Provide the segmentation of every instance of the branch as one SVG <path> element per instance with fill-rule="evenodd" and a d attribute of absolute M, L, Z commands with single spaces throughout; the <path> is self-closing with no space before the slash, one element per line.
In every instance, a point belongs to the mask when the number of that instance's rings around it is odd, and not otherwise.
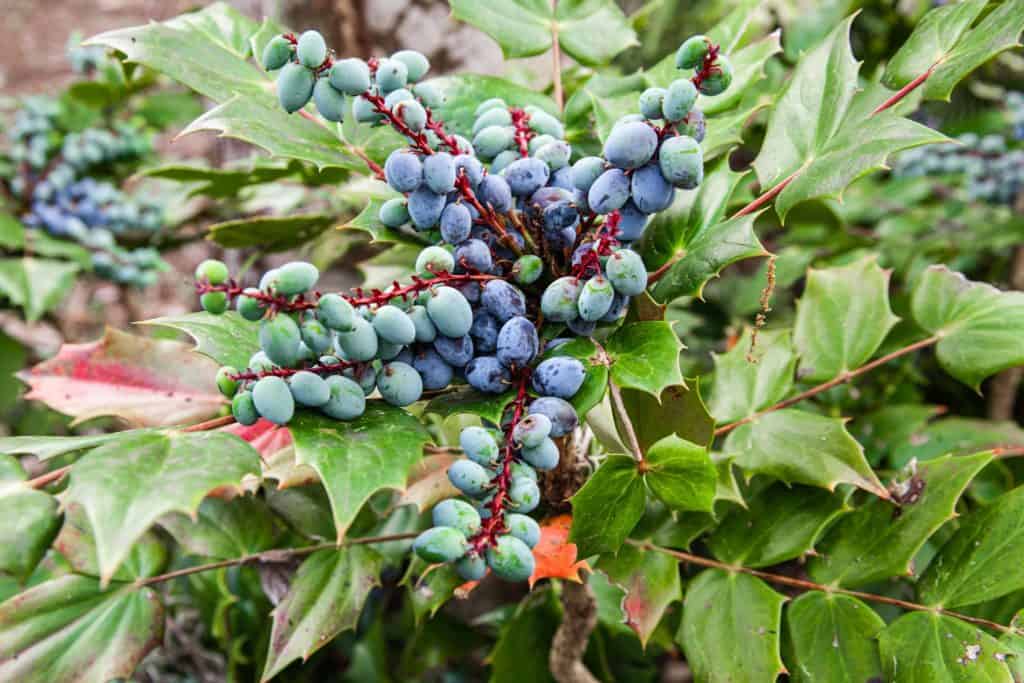
<path fill-rule="evenodd" d="M 598 679 L 593 676 L 582 661 L 589 638 L 597 623 L 597 609 L 595 597 L 587 584 L 565 580 L 562 584 L 561 600 L 563 608 L 563 618 L 552 640 L 549 658 L 549 669 L 558 683 L 597 683 Z"/>
<path fill-rule="evenodd" d="M 38 489 L 57 481 L 64 477 L 71 469 L 71 465 L 67 465 L 51 471 L 39 476 L 24 482 L 24 485 L 31 489 Z"/>
<path fill-rule="evenodd" d="M 805 591 L 817 591 L 844 595 L 871 602 L 893 605 L 908 610 L 937 613 L 1005 633 L 1021 633 L 1017 629 L 986 619 L 972 616 L 934 606 L 929 606 L 882 595 L 857 591 L 815 583 L 811 581 L 771 573 L 740 566 L 732 565 L 704 557 L 655 545 L 649 542 L 627 539 L 627 543 L 644 550 L 657 552 L 668 555 L 689 564 L 718 569 L 750 575 L 774 584 L 787 586 Z"/>
<path fill-rule="evenodd" d="M 715 430 L 714 435 L 719 436 L 729 432 L 739 426 L 749 423 L 766 414 L 786 408 L 837 386 L 847 383 L 868 372 L 895 359 L 933 345 L 939 341 L 940 337 L 936 335 L 919 341 L 885 355 L 853 371 L 846 371 L 833 379 L 813 387 L 783 401 L 735 422 L 724 425 Z"/>
<path fill-rule="evenodd" d="M 898 103 L 914 90 L 924 83 L 932 74 L 940 62 L 936 61 L 923 73 L 918 76 L 873 110 L 871 116 L 876 115 L 890 108 Z"/>
<path fill-rule="evenodd" d="M 185 427 L 180 431 L 185 432 L 195 432 L 211 430 L 235 423 L 235 418 L 231 415 L 226 415 L 199 423 Z"/>
<path fill-rule="evenodd" d="M 418 536 L 416 532 L 350 539 L 339 543 L 329 542 L 298 548 L 270 550 L 212 563 L 188 567 L 163 574 L 140 579 L 135 582 L 135 587 L 139 588 L 161 583 L 193 574 L 234 566 L 239 566 L 252 563 L 278 563 L 315 553 L 320 550 L 333 549 L 356 545 L 364 545 L 409 540 Z"/>
<path fill-rule="evenodd" d="M 624 404 L 619 387 L 610 378 L 608 384 L 612 407 L 621 424 L 626 434 L 628 444 L 635 458 L 643 470 L 644 464 L 644 456 L 641 448 L 633 425 Z"/>

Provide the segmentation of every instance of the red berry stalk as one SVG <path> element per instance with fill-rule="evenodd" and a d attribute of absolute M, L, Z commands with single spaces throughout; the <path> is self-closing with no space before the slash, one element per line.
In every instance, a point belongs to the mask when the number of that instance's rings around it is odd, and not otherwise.
<path fill-rule="evenodd" d="M 711 76 L 715 72 L 720 70 L 716 63 L 716 61 L 720 53 L 720 45 L 709 44 L 707 53 L 706 53 L 700 68 L 692 79 L 693 84 L 699 88 L 702 82 Z"/>
<path fill-rule="evenodd" d="M 512 123 L 515 130 L 515 140 L 518 146 L 519 152 L 521 157 L 525 158 L 529 156 L 529 141 L 534 137 L 535 133 L 528 125 L 530 118 L 529 114 L 520 108 L 512 108 L 509 110 L 512 117 Z"/>
<path fill-rule="evenodd" d="M 249 370 L 229 375 L 233 380 L 238 381 L 258 380 L 264 377 L 272 376 L 284 378 L 289 377 L 301 371 L 311 372 L 321 375 L 341 374 L 345 369 L 362 367 L 367 364 L 358 362 L 341 360 L 334 364 L 313 364 L 305 367 L 295 368 L 278 368 L 257 371 Z"/>
<path fill-rule="evenodd" d="M 572 268 L 572 274 L 577 278 L 582 278 L 600 272 L 600 258 L 611 254 L 614 248 L 620 244 L 616 236 L 619 231 L 619 225 L 621 221 L 621 214 L 617 209 L 609 214 L 599 229 L 593 248 L 582 255 L 580 261 Z"/>

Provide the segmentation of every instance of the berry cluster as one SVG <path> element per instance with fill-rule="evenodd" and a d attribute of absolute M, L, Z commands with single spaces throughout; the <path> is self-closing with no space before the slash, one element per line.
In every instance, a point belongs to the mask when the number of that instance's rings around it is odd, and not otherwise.
<path fill-rule="evenodd" d="M 957 142 L 915 148 L 901 154 L 894 166 L 894 174 L 901 176 L 961 176 L 968 199 L 993 204 L 1013 205 L 1024 190 L 1024 149 L 1008 149 L 1006 140 L 1002 135 L 992 134 L 981 136 L 971 133 L 965 133 L 957 138 Z"/>
<path fill-rule="evenodd" d="M 333 60 L 318 32 L 273 38 L 262 55 L 265 68 L 278 70 L 279 101 L 291 113 L 311 100 L 326 120 L 339 121 L 350 112 L 358 121 L 392 126 L 409 144 L 389 155 L 380 174 L 398 195 L 381 205 L 379 220 L 393 229 L 416 232 L 431 243 L 420 252 L 411 281 L 381 290 L 326 294 L 314 290 L 318 274 L 310 263 L 293 262 L 264 274 L 258 287 L 242 288 L 219 261 L 203 262 L 196 273 L 203 309 L 220 314 L 233 302 L 243 317 L 260 321 L 260 350 L 245 369 L 222 368 L 217 380 L 238 421 L 249 424 L 261 417 L 286 425 L 300 404 L 341 420 L 359 416 L 372 392 L 401 407 L 462 381 L 481 393 L 509 396 L 500 424 L 484 423 L 463 429 L 459 442 L 466 456 L 448 468 L 450 482 L 475 503 L 450 498 L 433 508 L 434 526 L 415 540 L 415 551 L 428 562 L 451 562 L 467 581 L 482 578 L 488 569 L 506 580 L 524 580 L 532 574 L 539 527 L 527 514 L 540 504 L 538 473 L 559 466 L 559 442 L 575 430 L 580 419 L 570 402 L 583 386 L 587 370 L 581 361 L 558 350 L 574 336 L 589 336 L 601 325 L 617 325 L 632 298 L 645 290 L 648 276 L 641 257 L 628 246 L 641 238 L 650 216 L 670 206 L 678 189 L 694 189 L 701 183 L 704 116 L 695 106 L 699 94 L 716 95 L 728 87 L 732 69 L 707 38 L 698 35 L 682 45 L 676 62 L 696 75 L 642 94 L 639 113 L 617 121 L 600 156 L 573 160 L 561 121 L 540 108 L 514 108 L 497 98 L 479 104 L 469 139 L 448 132 L 430 111 L 444 99 L 429 83 L 420 83 L 430 64 L 419 52 L 401 51 L 384 60 Z"/>

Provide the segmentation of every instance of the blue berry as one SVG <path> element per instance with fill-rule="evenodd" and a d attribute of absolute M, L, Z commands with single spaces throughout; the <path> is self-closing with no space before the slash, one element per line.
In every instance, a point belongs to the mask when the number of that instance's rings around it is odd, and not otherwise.
<path fill-rule="evenodd" d="M 719 95 L 727 89 L 732 81 L 733 71 L 731 63 L 725 56 L 719 55 L 716 59 L 713 67 L 708 77 L 701 81 L 699 89 L 702 94 L 709 96 Z"/>
<path fill-rule="evenodd" d="M 658 136 L 652 127 L 645 122 L 640 121 L 626 123 L 615 127 L 609 135 L 605 143 L 603 153 L 608 162 L 619 169 L 628 169 L 637 168 L 646 164 L 653 157 L 658 145 Z M 591 201 L 592 207 L 595 202 Z"/>
<path fill-rule="evenodd" d="M 581 319 L 592 322 L 600 320 L 610 308 L 616 292 L 607 278 L 598 275 L 586 281 L 581 291 L 578 301 L 579 314 Z"/>
<path fill-rule="evenodd" d="M 533 448 L 538 446 L 550 435 L 551 425 L 550 421 L 546 416 L 539 414 L 525 416 L 519 421 L 513 430 L 512 436 L 514 441 L 522 447 Z"/>
<path fill-rule="evenodd" d="M 351 331 L 339 332 L 337 336 L 337 344 L 347 360 L 362 362 L 373 360 L 377 356 L 379 345 L 378 336 L 371 323 L 360 317 L 354 317 L 353 322 L 353 327 Z"/>
<path fill-rule="evenodd" d="M 500 328 L 500 324 L 497 318 L 486 311 L 478 310 L 474 314 L 474 320 L 470 332 L 476 351 L 484 353 L 493 353 L 496 349 L 497 339 Z"/>
<path fill-rule="evenodd" d="M 541 362 L 536 368 L 532 376 L 532 384 L 534 389 L 543 396 L 553 396 L 564 399 L 570 399 L 578 392 L 585 379 L 585 367 L 578 359 L 568 356 L 556 356 Z"/>
<path fill-rule="evenodd" d="M 232 414 L 236 421 L 245 426 L 251 425 L 257 422 L 260 416 L 255 406 L 251 391 L 238 391 L 232 400 L 231 407 Z"/>
<path fill-rule="evenodd" d="M 526 312 L 525 296 L 519 289 L 503 280 L 490 280 L 483 286 L 481 301 L 484 308 L 496 318 L 499 322 L 503 323 L 516 316 L 524 316 Z"/>
<path fill-rule="evenodd" d="M 696 35 L 689 38 L 682 43 L 678 49 L 675 56 L 675 63 L 677 68 L 682 69 L 692 69 L 701 66 L 711 46 L 711 41 L 707 36 L 701 35 Z"/>
<path fill-rule="evenodd" d="M 454 562 L 454 567 L 459 576 L 466 581 L 477 581 L 483 579 L 487 571 L 487 564 L 483 557 L 473 554 L 467 554 Z"/>
<path fill-rule="evenodd" d="M 325 326 L 335 331 L 344 332 L 351 331 L 355 325 L 355 311 L 349 302 L 339 295 L 335 294 L 326 294 L 318 300 L 317 317 Z"/>
<path fill-rule="evenodd" d="M 331 391 L 329 386 L 323 378 L 317 374 L 307 371 L 301 371 L 296 373 L 289 378 L 289 387 L 296 402 L 302 405 L 312 407 L 319 407 L 324 405 L 331 399 Z"/>
<path fill-rule="evenodd" d="M 502 326 L 497 339 L 497 357 L 500 362 L 507 367 L 522 367 L 526 365 L 537 355 L 539 348 L 539 341 L 536 328 L 526 317 L 517 316 L 510 319 Z"/>
<path fill-rule="evenodd" d="M 473 314 L 470 305 L 465 296 L 454 288 L 443 286 L 435 289 L 427 302 L 426 307 L 432 321 L 439 332 L 443 335 L 450 337 L 461 337 L 468 334 L 473 322 Z"/>
<path fill-rule="evenodd" d="M 478 426 L 471 426 L 463 429 L 460 433 L 460 446 L 468 458 L 481 465 L 488 467 L 493 466 L 497 461 L 499 453 L 499 447 L 493 435 L 488 430 Z"/>
<path fill-rule="evenodd" d="M 413 322 L 415 330 L 415 341 L 419 343 L 431 343 L 437 338 L 437 330 L 430 318 L 425 307 L 420 305 L 413 305 L 408 312 L 409 319 Z"/>
<path fill-rule="evenodd" d="M 269 71 L 273 71 L 281 68 L 290 60 L 292 53 L 292 44 L 285 38 L 279 35 L 271 39 L 264 48 L 261 61 L 265 69 Z"/>
<path fill-rule="evenodd" d="M 460 154 L 455 157 L 455 166 L 459 174 L 465 174 L 471 186 L 476 187 L 483 180 L 484 174 L 483 164 L 474 156 L 470 154 Z"/>
<path fill-rule="evenodd" d="M 320 33 L 314 30 L 309 30 L 304 32 L 299 36 L 296 47 L 296 56 L 301 64 L 310 69 L 316 69 L 324 62 L 327 56 L 327 47 L 323 37 Z"/>
<path fill-rule="evenodd" d="M 703 162 L 702 153 L 699 145 L 693 138 L 681 135 L 669 139 L 662 143 L 659 153 L 659 166 L 663 175 L 668 182 L 678 188 L 685 189 L 695 189 L 703 179 Z"/>
<path fill-rule="evenodd" d="M 440 228 L 442 239 L 449 244 L 458 244 L 469 238 L 472 227 L 472 217 L 468 208 L 460 203 L 449 203 L 442 212 L 440 222 Z"/>
<path fill-rule="evenodd" d="M 546 319 L 553 322 L 565 322 L 578 317 L 577 303 L 582 286 L 577 278 L 570 276 L 565 276 L 550 283 L 543 293 L 541 300 L 541 310 Z"/>
<path fill-rule="evenodd" d="M 552 396 L 544 396 L 533 401 L 529 407 L 528 414 L 543 414 L 552 422 L 551 437 L 557 437 L 565 436 L 578 426 L 578 417 L 573 407 L 564 399 Z"/>
<path fill-rule="evenodd" d="M 537 522 L 529 516 L 517 513 L 510 513 L 506 515 L 505 522 L 510 535 L 520 540 L 531 549 L 535 547 L 539 541 L 541 536 L 541 529 Z"/>
<path fill-rule="evenodd" d="M 415 270 L 419 275 L 428 276 L 432 273 L 449 272 L 453 272 L 455 265 L 455 261 L 453 255 L 447 250 L 440 246 L 432 245 L 423 249 L 418 256 L 415 265 Z"/>
<path fill-rule="evenodd" d="M 434 192 L 440 194 L 446 194 L 455 190 L 456 168 L 454 158 L 448 153 L 440 152 L 429 156 L 423 161 L 423 177 L 428 187 Z"/>
<path fill-rule="evenodd" d="M 486 555 L 486 562 L 496 576 L 506 581 L 515 582 L 527 581 L 533 573 L 535 568 L 535 560 L 529 547 L 519 539 L 510 535 L 503 535 L 498 538 L 495 546 L 487 548 Z"/>
<path fill-rule="evenodd" d="M 588 204 L 594 212 L 601 214 L 609 213 L 622 207 L 630 197 L 630 179 L 620 168 L 611 168 L 602 173 L 589 189 L 587 197 Z"/>
<path fill-rule="evenodd" d="M 356 382 L 351 378 L 339 375 L 332 375 L 326 379 L 327 384 L 330 391 L 330 398 L 320 409 L 331 418 L 342 420 L 348 420 L 358 417 L 364 413 L 366 400 L 366 391 Z M 372 371 L 368 374 L 373 375 Z"/>
<path fill-rule="evenodd" d="M 284 367 L 294 366 L 299 360 L 300 355 L 301 331 L 298 325 L 290 315 L 281 313 L 271 318 L 261 321 L 259 329 L 259 340 L 261 348 L 267 356 L 274 364 Z"/>
<path fill-rule="evenodd" d="M 253 403 L 260 416 L 278 425 L 286 425 L 294 416 L 295 402 L 287 383 L 281 377 L 267 376 L 257 380 L 252 389 Z"/>
<path fill-rule="evenodd" d="M 460 459 L 453 463 L 448 470 L 448 477 L 451 483 L 464 494 L 471 497 L 480 497 L 486 493 L 492 478 L 484 467 L 470 460 Z"/>
<path fill-rule="evenodd" d="M 634 296 L 640 294 L 646 289 L 648 277 L 642 258 L 635 252 L 629 249 L 618 249 L 607 259 L 605 268 L 607 277 L 617 293 L 627 296 Z"/>
<path fill-rule="evenodd" d="M 499 213 L 506 213 L 512 208 L 513 204 L 512 193 L 507 181 L 499 175 L 487 174 L 480 183 L 478 189 L 478 196 L 481 202 L 485 205 L 490 205 L 493 209 Z"/>
<path fill-rule="evenodd" d="M 540 504 L 540 494 L 539 487 L 536 481 L 528 478 L 519 478 L 513 480 L 508 492 L 508 497 L 513 510 L 525 513 L 533 511 Z"/>
<path fill-rule="evenodd" d="M 662 111 L 665 119 L 673 123 L 680 121 L 686 117 L 694 106 L 698 94 L 696 86 L 688 79 L 677 79 L 670 84 L 663 102 Z"/>
<path fill-rule="evenodd" d="M 350 96 L 360 95 L 370 89 L 371 81 L 369 68 L 366 62 L 360 59 L 351 58 L 338 61 L 331 67 L 328 77 L 331 84 L 338 90 Z"/>
<path fill-rule="evenodd" d="M 321 355 L 330 351 L 333 347 L 333 336 L 327 328 L 320 321 L 315 318 L 309 317 L 300 325 L 300 330 L 302 342 L 316 355 Z"/>
<path fill-rule="evenodd" d="M 420 80 L 427 72 L 430 66 L 428 59 L 420 51 L 406 49 L 397 52 L 391 55 L 391 60 L 397 61 L 403 63 L 406 67 L 408 82 L 414 83 Z"/>
<path fill-rule="evenodd" d="M 457 499 L 452 498 L 441 501 L 432 509 L 432 521 L 435 527 L 451 527 L 458 530 L 467 537 L 471 536 L 481 529 L 481 519 L 479 514 L 470 503 Z"/>
<path fill-rule="evenodd" d="M 532 447 L 528 447 L 524 446 L 520 451 L 520 457 L 527 463 L 538 470 L 546 471 L 554 469 L 558 466 L 560 455 L 557 446 L 551 438 L 544 438 L 539 445 Z M 543 417 L 540 415 L 535 415 L 531 417 Z"/>
<path fill-rule="evenodd" d="M 453 368 L 432 348 L 425 348 L 417 352 L 412 359 L 412 366 L 419 374 L 422 379 L 423 390 L 434 391 L 446 388 L 452 381 L 454 374 Z"/>
<path fill-rule="evenodd" d="M 313 92 L 313 101 L 319 113 L 328 121 L 337 122 L 343 121 L 346 102 L 344 94 L 335 89 L 325 77 L 317 80 Z"/>
<path fill-rule="evenodd" d="M 494 356 L 476 356 L 466 365 L 465 374 L 467 382 L 474 388 L 481 392 L 499 394 L 508 390 L 510 379 L 508 372 L 502 363 Z"/>
<path fill-rule="evenodd" d="M 408 209 L 413 225 L 419 230 L 427 230 L 437 225 L 446 204 L 446 197 L 441 194 L 437 194 L 425 186 L 412 192 L 408 197 Z"/>
<path fill-rule="evenodd" d="M 286 112 L 291 113 L 303 108 L 309 101 L 313 94 L 315 77 L 312 71 L 304 66 L 294 62 L 289 62 L 280 70 L 277 80 L 277 86 L 279 101 L 282 107 Z"/>
<path fill-rule="evenodd" d="M 540 159 L 531 157 L 519 159 L 508 165 L 504 170 L 504 176 L 513 194 L 517 196 L 529 196 L 548 183 L 550 175 L 549 165 Z"/>
<path fill-rule="evenodd" d="M 399 149 L 391 153 L 385 162 L 384 172 L 387 183 L 396 191 L 404 193 L 412 192 L 418 188 L 423 180 L 423 165 L 419 157 L 414 153 Z"/>
<path fill-rule="evenodd" d="M 399 228 L 410 220 L 406 199 L 402 198 L 393 198 L 388 200 L 382 205 L 378 215 L 379 218 L 384 225 L 391 228 Z"/>
<path fill-rule="evenodd" d="M 401 61 L 393 59 L 383 59 L 379 61 L 376 73 L 376 82 L 383 92 L 387 93 L 404 87 L 408 81 L 408 67 Z"/>
<path fill-rule="evenodd" d="M 413 367 L 401 362 L 391 362 L 384 366 L 377 379 L 377 386 L 382 396 L 389 404 L 400 407 L 404 407 L 420 399 L 423 389 L 423 383 L 420 376 Z"/>
<path fill-rule="evenodd" d="M 457 337 L 437 336 L 433 343 L 434 348 L 446 363 L 457 368 L 463 368 L 474 356 L 474 344 L 470 334 Z"/>
<path fill-rule="evenodd" d="M 647 214 L 657 213 L 666 209 L 671 205 L 674 198 L 675 189 L 664 177 L 656 164 L 652 164 L 637 169 L 633 174 L 631 180 L 631 192 L 632 200 L 639 210 Z"/>
<path fill-rule="evenodd" d="M 486 273 L 490 271 L 493 265 L 493 261 L 491 251 L 487 244 L 479 239 L 474 238 L 465 241 L 458 245 L 454 255 L 456 263 L 460 266 L 474 271 Z"/>
<path fill-rule="evenodd" d="M 380 338 L 393 344 L 406 345 L 411 343 L 415 340 L 416 332 L 414 323 L 405 312 L 393 305 L 386 305 L 379 308 L 375 313 L 372 323 L 374 329 Z"/>
<path fill-rule="evenodd" d="M 441 526 L 429 529 L 420 534 L 413 542 L 413 549 L 422 560 L 433 563 L 452 562 L 465 555 L 469 545 L 463 533 L 453 527 Z"/>
<path fill-rule="evenodd" d="M 645 90 L 639 97 L 639 108 L 642 115 L 648 119 L 658 119 L 662 118 L 662 107 L 666 92 L 665 88 L 652 87 Z"/>

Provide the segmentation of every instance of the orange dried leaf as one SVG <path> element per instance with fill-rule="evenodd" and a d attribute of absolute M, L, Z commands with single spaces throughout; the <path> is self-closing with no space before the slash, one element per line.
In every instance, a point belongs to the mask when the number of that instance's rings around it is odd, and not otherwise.
<path fill-rule="evenodd" d="M 558 578 L 581 582 L 580 570 L 593 571 L 585 560 L 577 561 L 577 546 L 567 541 L 573 518 L 570 514 L 563 514 L 547 520 L 541 525 L 541 537 L 533 552 L 536 564 L 534 572 L 528 581 L 531 587 L 538 581 L 545 578 Z"/>

